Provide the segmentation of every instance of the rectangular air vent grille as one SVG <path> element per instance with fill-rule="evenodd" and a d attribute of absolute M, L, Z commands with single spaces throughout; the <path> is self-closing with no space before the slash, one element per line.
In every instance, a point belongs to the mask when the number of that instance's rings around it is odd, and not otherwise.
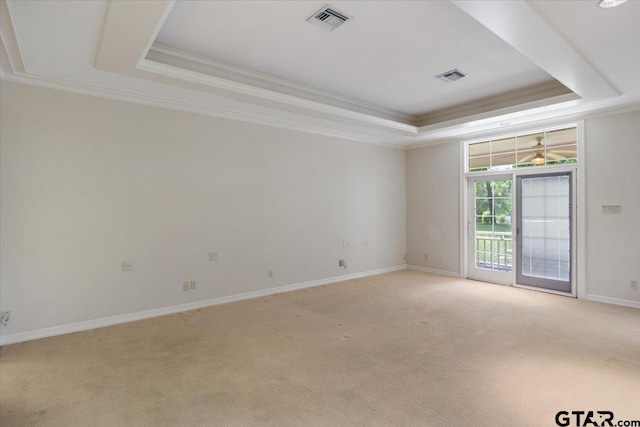
<path fill-rule="evenodd" d="M 455 70 L 448 71 L 439 75 L 435 76 L 435 78 L 437 78 L 443 81 L 448 82 L 452 82 L 468 76 L 464 73 L 457 69 L 453 69 Z"/>
<path fill-rule="evenodd" d="M 337 10 L 329 5 L 327 5 L 307 19 L 307 22 L 327 31 L 331 31 L 338 27 L 353 17 Z"/>

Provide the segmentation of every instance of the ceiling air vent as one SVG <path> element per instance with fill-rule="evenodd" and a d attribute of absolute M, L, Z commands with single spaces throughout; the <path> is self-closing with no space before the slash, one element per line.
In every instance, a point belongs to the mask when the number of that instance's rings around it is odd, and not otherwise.
<path fill-rule="evenodd" d="M 327 31 L 332 31 L 353 17 L 337 10 L 329 5 L 326 5 L 307 19 L 307 22 Z"/>
<path fill-rule="evenodd" d="M 435 78 L 437 78 L 445 82 L 452 82 L 468 76 L 456 68 L 455 70 L 448 71 L 439 75 L 435 76 Z"/>

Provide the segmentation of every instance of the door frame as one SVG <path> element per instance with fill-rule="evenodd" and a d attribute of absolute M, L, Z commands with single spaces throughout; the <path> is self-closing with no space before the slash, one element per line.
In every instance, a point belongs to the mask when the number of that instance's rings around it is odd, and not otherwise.
<path fill-rule="evenodd" d="M 586 287 L 586 228 L 585 145 L 585 134 L 584 121 L 570 122 L 551 121 L 546 123 L 544 128 L 523 128 L 522 132 L 533 133 L 545 130 L 550 127 L 576 126 L 577 130 L 578 162 L 573 164 L 558 165 L 510 170 L 506 171 L 494 171 L 466 173 L 467 146 L 469 142 L 485 139 L 467 140 L 460 141 L 459 148 L 460 170 L 459 197 L 460 245 L 460 277 L 469 278 L 469 247 L 469 229 L 468 224 L 469 196 L 468 192 L 470 176 L 487 176 L 512 174 L 515 183 L 516 176 L 558 172 L 573 172 L 573 200 L 574 204 L 572 254 L 572 289 L 570 294 L 567 293 L 515 284 L 516 268 L 513 269 L 514 278 L 512 286 L 516 287 L 583 299 L 587 298 Z M 514 247 L 513 258 L 517 257 L 518 248 Z M 512 216 L 517 214 L 514 204 Z M 500 138 L 500 135 L 494 135 L 493 138 Z"/>

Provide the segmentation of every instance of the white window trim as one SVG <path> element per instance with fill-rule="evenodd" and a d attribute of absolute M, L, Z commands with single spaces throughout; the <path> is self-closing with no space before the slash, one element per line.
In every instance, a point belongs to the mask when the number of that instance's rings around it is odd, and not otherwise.
<path fill-rule="evenodd" d="M 467 219 L 468 215 L 468 177 L 477 177 L 497 175 L 512 175 L 514 181 L 516 177 L 544 172 L 557 172 L 566 171 L 574 173 L 576 182 L 575 221 L 575 236 L 572 249 L 576 274 L 575 286 L 572 287 L 571 295 L 580 299 L 586 299 L 586 218 L 585 211 L 586 207 L 585 164 L 585 141 L 584 120 L 542 128 L 525 130 L 513 133 L 460 141 L 459 157 L 461 162 L 460 197 L 459 203 L 460 209 L 460 272 L 462 278 L 468 278 L 468 237 L 469 231 Z M 498 170 L 467 173 L 468 161 L 468 145 L 471 143 L 522 135 L 568 128 L 574 126 L 577 130 L 577 146 L 578 152 L 577 163 L 555 165 L 526 168 L 517 168 L 506 170 Z M 545 291 L 536 287 L 536 291 Z M 517 287 L 528 288 L 521 285 Z M 565 292 L 560 295 L 567 295 Z"/>

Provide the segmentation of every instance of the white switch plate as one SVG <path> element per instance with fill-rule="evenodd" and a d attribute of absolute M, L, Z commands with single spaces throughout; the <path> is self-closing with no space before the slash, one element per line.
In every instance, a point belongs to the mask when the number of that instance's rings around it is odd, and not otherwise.
<path fill-rule="evenodd" d="M 621 214 L 621 205 L 602 205 L 602 213 L 605 214 Z"/>
<path fill-rule="evenodd" d="M 122 271 L 132 271 L 134 270 L 133 265 L 133 263 L 129 261 L 123 261 L 122 264 Z"/>
<path fill-rule="evenodd" d="M 348 247 L 349 245 L 347 240 L 344 240 L 343 243 L 343 247 Z"/>
<path fill-rule="evenodd" d="M 269 278 L 273 278 L 273 271 L 269 270 L 271 271 L 268 271 L 268 276 Z"/>
<path fill-rule="evenodd" d="M 213 252 L 209 253 L 209 260 L 212 262 L 214 262 L 218 260 L 218 253 L 216 252 Z"/>

